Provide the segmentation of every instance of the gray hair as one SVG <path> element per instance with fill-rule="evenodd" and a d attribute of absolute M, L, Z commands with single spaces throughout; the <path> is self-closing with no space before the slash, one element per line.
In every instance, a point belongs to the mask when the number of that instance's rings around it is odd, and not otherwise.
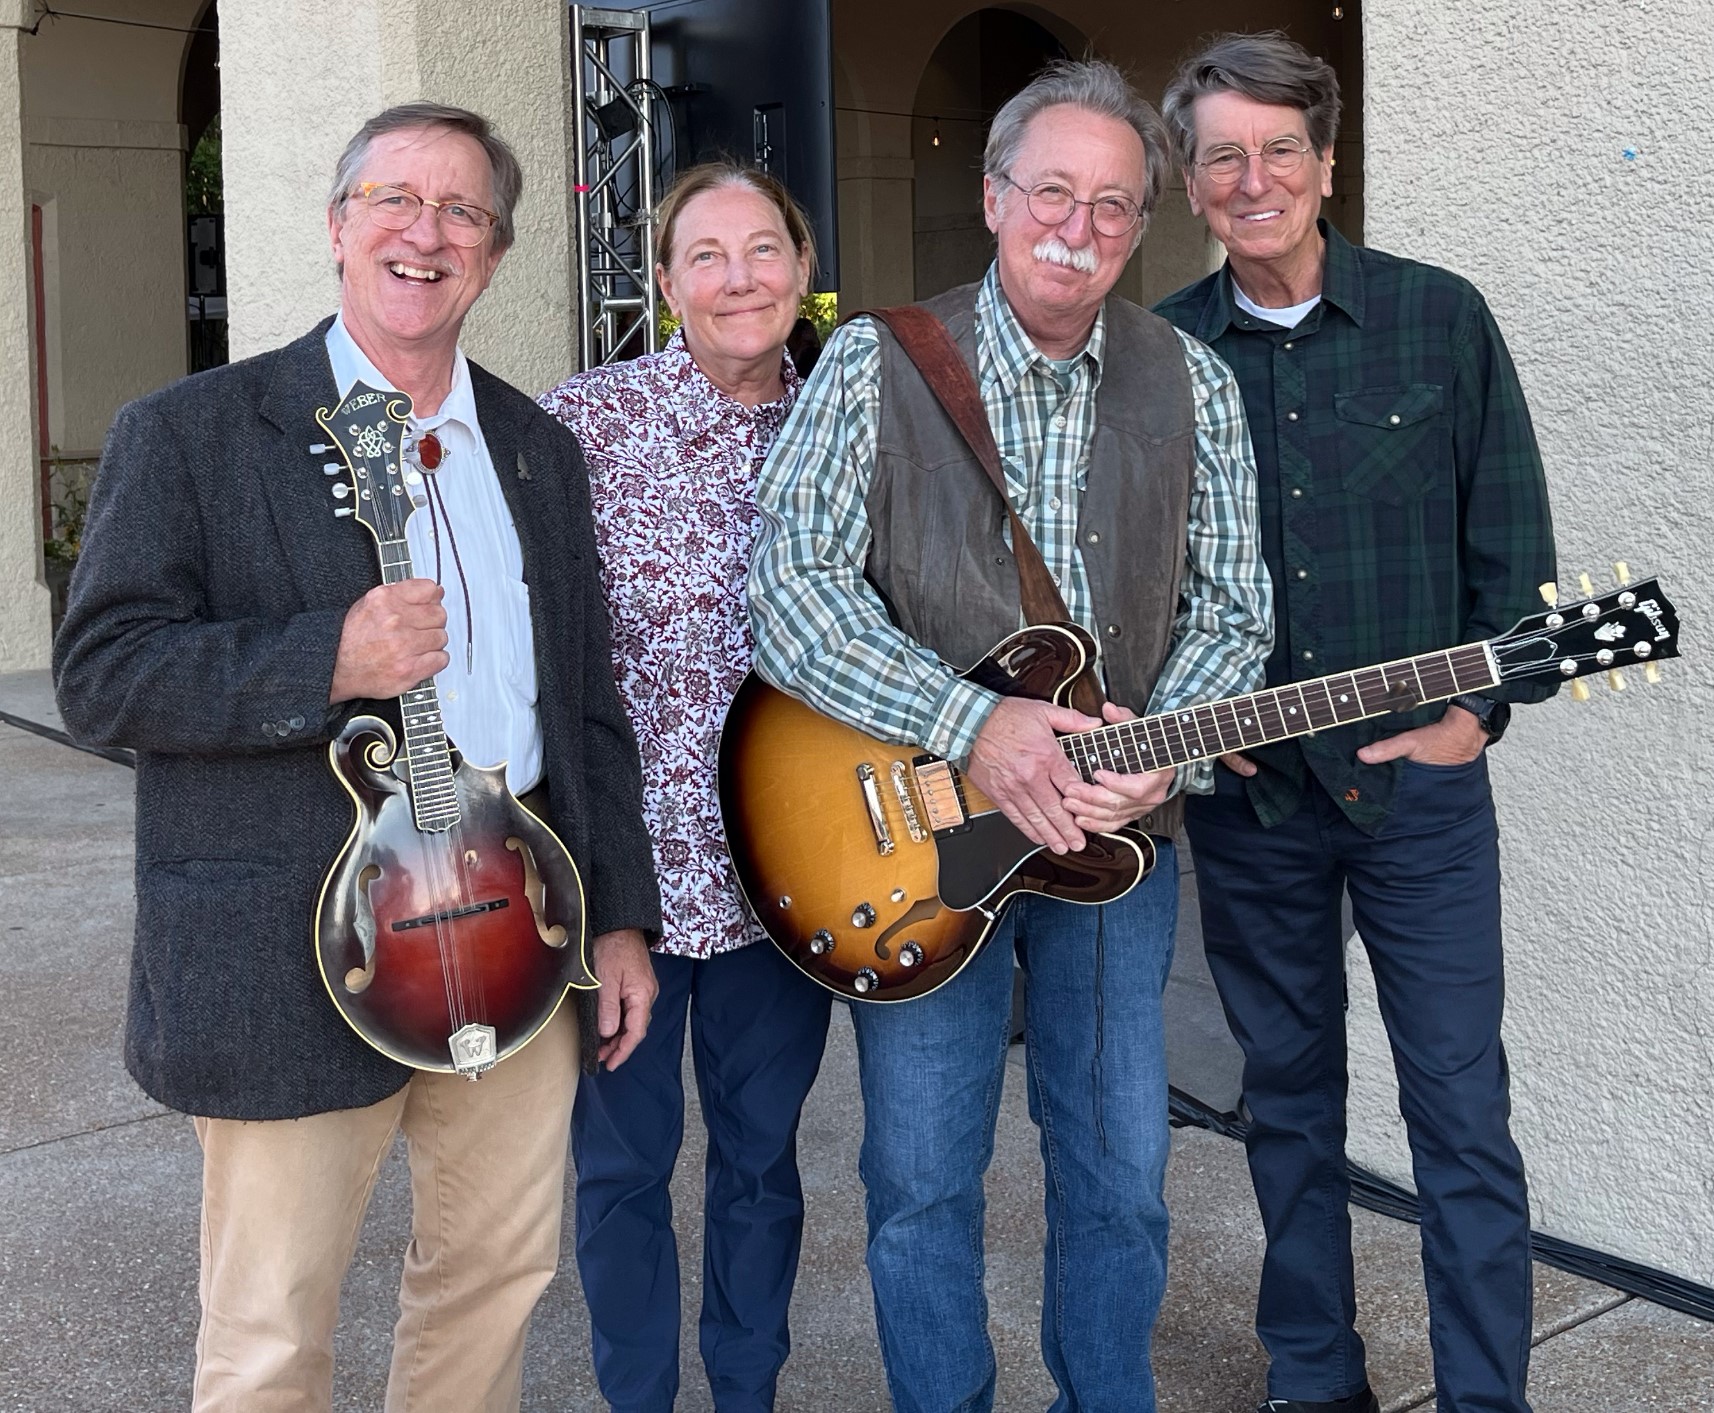
<path fill-rule="evenodd" d="M 1145 187 L 1138 195 L 1142 218 L 1138 235 L 1160 196 L 1170 164 L 1168 137 L 1164 124 L 1151 105 L 1141 97 L 1122 71 L 1106 60 L 1054 60 L 999 109 L 991 125 L 984 154 L 983 173 L 991 179 L 1007 176 L 1018 156 L 1031 122 L 1047 108 L 1066 105 L 1123 122 L 1136 131 L 1145 149 Z"/>
<path fill-rule="evenodd" d="M 392 107 L 367 120 L 348 143 L 337 162 L 329 197 L 329 210 L 342 216 L 375 139 L 392 133 L 425 129 L 451 131 L 470 137 L 482 148 L 490 163 L 495 213 L 499 218 L 495 228 L 495 245 L 498 250 L 508 249 L 515 237 L 513 214 L 523 188 L 523 173 L 514 153 L 485 117 L 464 108 L 428 102 L 415 102 Z"/>
<path fill-rule="evenodd" d="M 1166 89 L 1162 107 L 1182 166 L 1188 169 L 1195 160 L 1194 104 L 1198 97 L 1232 91 L 1259 103 L 1295 108 L 1303 112 L 1308 138 L 1318 155 L 1332 146 L 1337 135 L 1341 106 L 1337 73 L 1324 59 L 1313 56 L 1279 30 L 1249 34 L 1230 33 L 1217 36 L 1179 67 Z"/>

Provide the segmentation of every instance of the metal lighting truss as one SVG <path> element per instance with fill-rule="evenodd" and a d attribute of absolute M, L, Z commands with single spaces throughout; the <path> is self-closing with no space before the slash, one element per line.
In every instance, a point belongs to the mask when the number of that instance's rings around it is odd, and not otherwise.
<path fill-rule="evenodd" d="M 657 136 L 652 118 L 649 14 L 645 11 L 625 11 L 572 3 L 570 9 L 575 125 L 575 181 L 578 276 L 579 366 L 586 369 L 657 349 L 654 227 Z"/>

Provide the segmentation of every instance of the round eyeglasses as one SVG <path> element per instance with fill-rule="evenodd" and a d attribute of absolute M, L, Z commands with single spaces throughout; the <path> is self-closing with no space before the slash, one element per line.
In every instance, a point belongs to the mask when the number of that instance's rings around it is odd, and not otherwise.
<path fill-rule="evenodd" d="M 364 201 L 376 225 L 388 230 L 404 230 L 415 224 L 425 206 L 433 208 L 437 214 L 441 231 L 450 243 L 465 247 L 479 246 L 499 219 L 497 214 L 468 202 L 431 200 L 400 186 L 365 181 L 357 186 L 357 193 Z"/>
<path fill-rule="evenodd" d="M 1195 164 L 1213 182 L 1220 185 L 1230 185 L 1241 179 L 1253 157 L 1260 157 L 1266 170 L 1276 177 L 1288 176 L 1299 170 L 1312 148 L 1293 139 L 1281 138 L 1269 142 L 1258 150 L 1247 150 L 1235 145 L 1224 145 L 1213 148 Z"/>
<path fill-rule="evenodd" d="M 1124 235 L 1134 227 L 1142 213 L 1139 204 L 1127 197 L 1113 194 L 1092 200 L 1079 200 L 1065 186 L 1047 181 L 1032 187 L 1025 187 L 1003 172 L 1000 177 L 1025 194 L 1027 207 L 1032 217 L 1044 226 L 1058 226 L 1069 220 L 1078 206 L 1089 206 L 1094 229 L 1100 234 L 1111 237 Z"/>

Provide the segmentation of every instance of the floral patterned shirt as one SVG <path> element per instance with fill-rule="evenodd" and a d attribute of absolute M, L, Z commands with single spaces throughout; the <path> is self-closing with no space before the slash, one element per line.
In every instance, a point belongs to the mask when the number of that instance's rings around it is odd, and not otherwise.
<path fill-rule="evenodd" d="M 759 521 L 755 500 L 759 470 L 802 384 L 788 360 L 782 361 L 786 393 L 778 400 L 748 409 L 711 384 L 676 333 L 661 352 L 575 375 L 540 398 L 541 405 L 577 434 L 588 466 L 602 577 L 609 605 L 615 676 L 639 742 L 644 776 L 644 810 L 661 887 L 664 925 L 658 951 L 703 959 L 764 937 L 744 903 L 725 848 L 717 794 L 717 748 L 722 721 L 755 652 L 743 589 Z"/>

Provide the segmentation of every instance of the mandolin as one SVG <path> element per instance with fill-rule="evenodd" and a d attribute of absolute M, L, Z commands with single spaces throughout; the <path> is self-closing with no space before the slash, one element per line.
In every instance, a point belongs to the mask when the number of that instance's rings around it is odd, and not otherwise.
<path fill-rule="evenodd" d="M 391 723 L 375 715 L 355 715 L 329 746 L 330 765 L 355 805 L 354 827 L 325 877 L 313 923 L 317 961 L 332 1002 L 357 1033 L 380 1052 L 414 1068 L 463 1074 L 472 1079 L 526 1045 L 552 1018 L 570 989 L 597 985 L 584 956 L 584 901 L 580 877 L 565 846 L 547 824 L 508 791 L 504 764 L 482 767 L 465 760 L 444 733 L 436 685 L 430 677 L 399 697 L 404 749 Z M 378 391 L 358 382 L 336 410 L 319 409 L 315 417 L 339 458 L 324 467 L 342 504 L 335 513 L 364 525 L 376 541 L 383 582 L 394 583 L 414 576 L 406 530 L 423 476 L 403 461 L 412 401 L 404 393 Z"/>
<path fill-rule="evenodd" d="M 891 745 L 833 720 L 751 674 L 741 686 L 723 726 L 719 755 L 719 793 L 728 846 L 746 902 L 776 946 L 810 978 L 849 999 L 892 1003 L 926 995 L 950 981 L 983 949 L 1007 900 L 1023 891 L 1093 905 L 1119 898 L 1149 873 L 1156 846 L 1139 827 L 1088 836 L 1085 849 L 1062 857 L 1031 843 L 952 762 L 909 746 Z M 1520 620 L 1510 632 L 1491 640 L 1062 736 L 1060 746 L 1086 782 L 1097 769 L 1135 774 L 1193 762 L 1528 678 L 1573 679 L 1626 666 L 1677 656 L 1677 614 L 1652 579 Z M 1056 624 L 1029 627 L 1007 637 L 962 677 L 999 694 L 1065 703 L 1080 672 L 1097 661 L 1098 645 L 1080 626 Z"/>

